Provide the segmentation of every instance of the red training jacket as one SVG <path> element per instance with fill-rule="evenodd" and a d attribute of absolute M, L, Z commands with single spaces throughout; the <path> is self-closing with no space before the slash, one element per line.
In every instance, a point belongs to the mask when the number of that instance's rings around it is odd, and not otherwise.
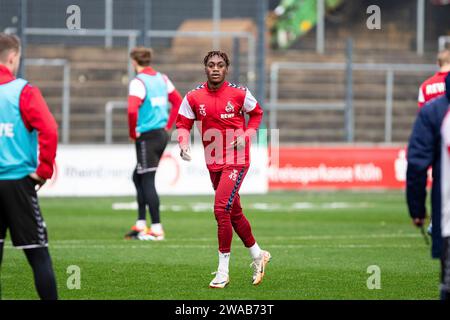
<path fill-rule="evenodd" d="M 434 75 L 426 80 L 420 87 L 419 92 L 418 105 L 420 109 L 424 104 L 429 101 L 444 94 L 445 94 L 445 79 L 450 72 L 439 72 Z"/>
<path fill-rule="evenodd" d="M 189 137 L 191 129 L 195 120 L 200 122 L 200 130 L 205 151 L 205 158 L 208 170 L 213 171 L 221 171 L 225 165 L 243 165 L 248 166 L 250 162 L 250 139 L 260 125 L 263 115 L 263 111 L 249 90 L 225 81 L 218 90 L 211 90 L 206 83 L 189 92 L 184 98 L 180 108 L 176 123 L 178 131 L 178 140 L 181 145 L 189 144 Z M 239 150 L 234 149 L 231 144 L 237 137 L 244 135 L 247 143 L 245 149 Z M 247 127 L 244 112 L 250 116 Z"/>

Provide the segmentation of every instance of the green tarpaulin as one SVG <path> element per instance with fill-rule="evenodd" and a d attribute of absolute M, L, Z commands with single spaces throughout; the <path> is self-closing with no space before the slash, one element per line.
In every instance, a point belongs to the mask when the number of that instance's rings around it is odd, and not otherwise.
<path fill-rule="evenodd" d="M 316 25 L 317 19 L 317 0 L 282 0 L 279 6 L 275 11 L 278 16 L 273 29 L 272 40 L 279 48 L 288 48 L 295 40 L 308 32 Z M 325 0 L 326 11 L 333 10 L 343 3 L 343 0 Z"/>

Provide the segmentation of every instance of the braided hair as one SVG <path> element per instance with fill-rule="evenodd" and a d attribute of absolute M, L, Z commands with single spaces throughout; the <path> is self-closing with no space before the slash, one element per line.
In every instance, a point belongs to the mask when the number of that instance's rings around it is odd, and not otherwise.
<path fill-rule="evenodd" d="M 206 55 L 203 60 L 204 66 L 207 66 L 208 60 L 214 56 L 216 56 L 220 57 L 225 61 L 226 67 L 229 67 L 230 63 L 230 61 L 227 54 L 225 52 L 218 50 L 220 51 L 209 51 Z"/>

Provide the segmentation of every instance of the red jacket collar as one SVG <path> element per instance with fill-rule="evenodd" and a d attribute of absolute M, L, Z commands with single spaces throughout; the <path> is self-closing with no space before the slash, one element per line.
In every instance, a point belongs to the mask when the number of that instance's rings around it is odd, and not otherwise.
<path fill-rule="evenodd" d="M 5 65 L 0 64 L 0 84 L 8 83 L 9 82 L 15 79 L 14 75 L 11 72 Z"/>
<path fill-rule="evenodd" d="M 224 88 L 228 87 L 229 82 L 225 81 L 224 81 L 221 86 L 217 89 L 215 90 L 211 90 L 208 85 L 208 82 L 204 82 L 206 83 L 204 84 L 208 92 L 215 93 L 220 92 L 225 89 Z"/>
<path fill-rule="evenodd" d="M 140 74 L 155 75 L 156 75 L 157 72 L 151 67 L 149 66 L 147 67 L 146 67 L 140 72 L 138 73 Z"/>

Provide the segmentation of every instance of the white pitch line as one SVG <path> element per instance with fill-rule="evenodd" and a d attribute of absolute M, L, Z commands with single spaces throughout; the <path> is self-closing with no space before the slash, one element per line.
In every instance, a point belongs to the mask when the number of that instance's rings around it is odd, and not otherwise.
<path fill-rule="evenodd" d="M 324 209 L 332 209 L 336 210 L 343 209 L 348 209 L 369 208 L 374 207 L 374 205 L 366 202 L 356 202 L 358 203 L 344 202 L 316 203 L 310 202 L 296 202 L 289 205 L 277 203 L 253 203 L 246 205 L 246 208 L 254 210 L 265 211 L 275 211 L 275 210 L 300 212 L 301 210 Z M 209 202 L 197 202 L 181 205 L 161 205 L 161 211 L 171 211 L 178 212 L 182 211 L 205 212 L 213 212 L 213 204 Z M 112 203 L 112 210 L 136 210 L 138 207 L 136 200 L 132 202 Z"/>
<path fill-rule="evenodd" d="M 390 234 L 356 235 L 338 235 L 334 236 L 326 235 L 317 235 L 295 236 L 261 236 L 257 238 L 268 241 L 273 240 L 287 241 L 304 240 L 343 240 L 386 239 L 399 238 L 397 239 L 406 238 L 419 238 L 423 237 L 419 234 L 413 233 L 397 234 Z M 95 245 L 101 242 L 121 241 L 123 239 L 65 239 L 63 240 L 54 240 L 50 241 L 50 245 L 53 244 L 76 244 L 91 243 Z M 170 238 L 163 241 L 165 242 L 176 242 L 185 241 L 196 242 L 217 241 L 216 237 L 200 237 L 196 238 L 185 238 L 181 239 L 177 238 Z"/>
<path fill-rule="evenodd" d="M 368 245 L 364 244 L 358 245 L 354 244 L 342 245 L 300 245 L 266 245 L 266 248 L 292 249 L 305 248 L 315 248 L 338 249 L 369 249 L 378 248 L 382 249 L 393 248 L 417 248 L 417 245 Z M 143 245 L 74 245 L 50 245 L 50 249 L 102 249 L 100 250 L 109 249 L 143 249 L 154 250 L 156 247 L 152 247 Z M 196 249 L 204 249 L 217 248 L 217 245 L 169 245 L 161 244 L 161 249 L 189 249 L 187 248 Z M 16 249 L 10 245 L 6 245 L 4 249 Z"/>
<path fill-rule="evenodd" d="M 112 240 L 105 240 L 86 239 L 82 240 L 55 240 L 50 243 L 50 248 L 59 249 L 75 249 L 79 248 L 94 249 L 154 249 L 155 247 L 147 245 L 151 242 L 141 242 L 139 245 L 135 244 L 124 245 L 118 244 L 99 244 L 99 242 L 109 242 Z M 336 240 L 381 239 L 385 238 L 389 239 L 396 238 L 420 238 L 419 234 L 380 234 L 376 235 L 370 235 L 360 236 L 356 235 L 342 236 L 311 236 L 285 237 L 281 236 L 277 237 L 260 237 L 258 239 L 291 241 L 296 240 Z M 267 248 L 406 248 L 417 247 L 414 245 L 386 245 L 382 244 L 378 245 L 366 244 L 339 244 L 333 245 L 325 244 L 321 245 L 313 244 L 310 245 L 306 244 L 267 244 Z M 180 239 L 175 239 L 165 240 L 155 245 L 160 245 L 164 248 L 216 248 L 216 238 L 185 238 L 181 241 L 187 242 L 211 242 L 211 245 L 191 244 L 186 244 L 182 245 L 169 243 L 181 242 Z M 12 249 L 12 245 L 6 245 L 4 249 Z"/>

